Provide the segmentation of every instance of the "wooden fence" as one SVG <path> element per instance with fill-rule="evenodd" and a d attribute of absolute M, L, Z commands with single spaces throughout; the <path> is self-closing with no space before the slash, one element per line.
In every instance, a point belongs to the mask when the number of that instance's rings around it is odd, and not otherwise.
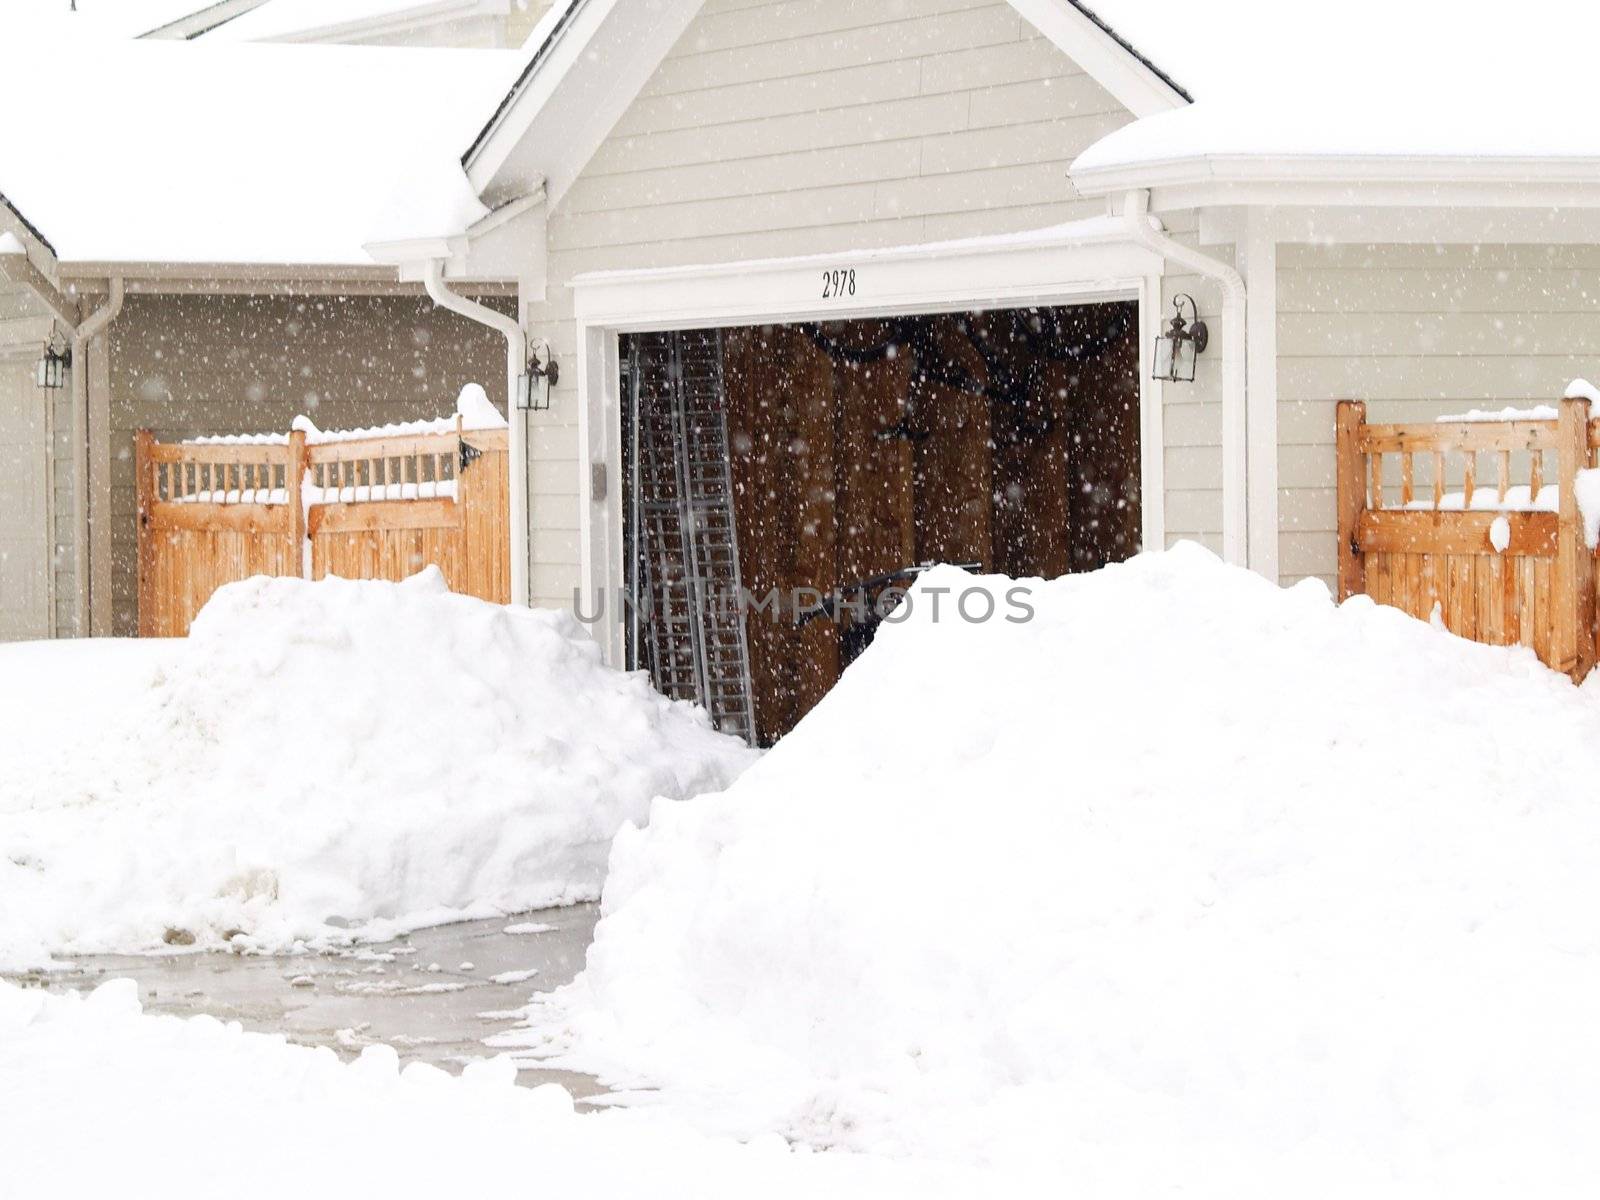
<path fill-rule="evenodd" d="M 1576 484 L 1578 472 L 1591 466 L 1600 443 L 1600 421 L 1591 422 L 1587 400 L 1563 400 L 1556 419 L 1417 424 L 1367 424 L 1362 402 L 1342 401 L 1337 410 L 1337 477 L 1340 599 L 1359 592 L 1425 620 L 1438 613 L 1445 627 L 1459 635 L 1490 644 L 1530 646 L 1544 663 L 1581 680 L 1594 665 L 1596 650 L 1596 555 L 1585 542 Z M 1479 471 L 1486 461 L 1494 464 L 1492 476 Z"/>
<path fill-rule="evenodd" d="M 452 590 L 502 603 L 509 602 L 508 449 L 505 430 L 463 431 L 458 420 L 454 431 L 309 444 L 298 430 L 276 444 L 160 443 L 146 430 L 136 436 L 139 539 L 138 574 L 139 632 L 144 637 L 185 636 L 195 615 L 220 585 L 257 575 L 400 580 L 431 564 L 439 567 Z"/>

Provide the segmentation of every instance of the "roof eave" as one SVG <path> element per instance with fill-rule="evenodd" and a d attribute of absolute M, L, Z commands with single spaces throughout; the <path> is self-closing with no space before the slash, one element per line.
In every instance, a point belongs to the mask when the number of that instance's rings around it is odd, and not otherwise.
<path fill-rule="evenodd" d="M 1078 192 L 1085 197 L 1109 196 L 1134 189 L 1180 191 L 1198 200 L 1210 192 L 1233 203 L 1327 203 L 1342 196 L 1345 203 L 1373 203 L 1373 192 L 1382 191 L 1388 203 L 1483 204 L 1498 190 L 1505 191 L 1505 203 L 1523 205 L 1541 190 L 1559 192 L 1566 203 L 1569 191 L 1600 186 L 1600 157 L 1417 155 L 1196 154 L 1177 157 L 1071 168 L 1071 175 Z M 1600 191 L 1585 206 L 1600 206 Z"/>

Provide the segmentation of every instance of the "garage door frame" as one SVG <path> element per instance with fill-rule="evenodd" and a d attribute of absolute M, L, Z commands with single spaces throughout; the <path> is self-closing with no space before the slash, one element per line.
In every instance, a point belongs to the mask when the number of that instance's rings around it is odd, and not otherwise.
<path fill-rule="evenodd" d="M 579 471 L 580 600 L 583 612 L 598 612 L 603 597 L 609 618 L 593 630 L 611 664 L 625 662 L 624 622 L 616 619 L 625 587 L 619 336 L 624 333 L 882 317 L 1132 300 L 1140 305 L 1140 363 L 1149 362 L 1159 330 L 1162 259 L 1141 247 L 1105 238 L 1100 222 L 1090 221 L 1035 233 L 860 252 L 585 275 L 573 280 L 578 340 L 579 446 L 587 466 Z M 1164 545 L 1162 386 L 1141 372 L 1140 417 L 1143 544 Z"/>

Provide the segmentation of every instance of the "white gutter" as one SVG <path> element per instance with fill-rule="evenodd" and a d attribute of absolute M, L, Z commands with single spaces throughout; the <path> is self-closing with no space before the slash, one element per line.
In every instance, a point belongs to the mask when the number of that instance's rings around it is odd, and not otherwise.
<path fill-rule="evenodd" d="M 518 406 L 518 396 L 527 367 L 527 337 L 518 319 L 502 313 L 450 291 L 443 280 L 445 259 L 433 258 L 426 261 L 422 277 L 426 292 L 439 306 L 503 333 L 507 342 L 507 398 L 509 435 L 509 518 L 511 603 L 525 607 L 529 601 L 528 569 L 527 448 L 525 419 Z"/>
<path fill-rule="evenodd" d="M 1220 284 L 1223 299 L 1222 428 L 1223 557 L 1229 563 L 1246 566 L 1248 557 L 1248 463 L 1246 373 L 1246 286 L 1240 273 L 1232 266 L 1173 239 L 1149 213 L 1149 192 L 1138 188 L 1125 193 L 1122 209 L 1131 240 L 1156 254 Z"/>
<path fill-rule="evenodd" d="M 95 585 L 90 572 L 89 544 L 91 528 L 89 476 L 89 441 L 91 425 L 86 364 L 88 344 L 118 316 L 123 306 L 125 291 L 123 278 L 119 276 L 110 278 L 108 301 L 74 328 L 71 335 L 72 364 L 70 373 L 74 434 L 74 488 L 76 512 L 74 531 L 74 561 L 77 586 L 76 609 L 76 631 L 78 636 L 91 636 L 94 632 L 91 622 L 91 587 Z M 102 586 L 109 587 L 109 581 L 103 581 Z M 102 519 L 108 519 L 110 514 L 102 514 Z"/>

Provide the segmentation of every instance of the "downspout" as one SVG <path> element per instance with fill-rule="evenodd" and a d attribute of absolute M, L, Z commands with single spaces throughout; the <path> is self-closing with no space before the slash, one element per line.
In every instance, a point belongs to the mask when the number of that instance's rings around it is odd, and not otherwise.
<path fill-rule="evenodd" d="M 507 340 L 507 399 L 509 434 L 509 514 L 511 603 L 525 607 L 529 601 L 528 570 L 527 446 L 525 421 L 518 407 L 518 394 L 527 366 L 527 338 L 519 320 L 448 290 L 443 277 L 444 260 L 432 259 L 425 263 L 423 279 L 426 293 L 436 304 L 463 317 L 501 332 Z"/>
<path fill-rule="evenodd" d="M 1163 231 L 1159 222 L 1149 214 L 1149 192 L 1134 189 L 1124 195 L 1123 212 L 1132 240 L 1163 258 L 1220 284 L 1223 301 L 1223 400 L 1222 423 L 1223 490 L 1223 558 L 1229 563 L 1246 566 L 1248 557 L 1248 454 L 1246 394 L 1246 287 L 1242 276 L 1233 266 L 1179 242 Z"/>
<path fill-rule="evenodd" d="M 91 589 L 97 581 L 92 580 L 89 551 L 91 527 L 89 475 L 90 464 L 89 443 L 92 422 L 89 410 L 87 352 L 90 342 L 119 315 L 125 298 L 124 279 L 114 276 L 108 281 L 108 301 L 74 328 L 71 337 L 71 382 L 74 435 L 74 489 L 76 513 L 73 552 L 77 587 L 76 606 L 76 636 L 91 636 Z M 107 520 L 110 514 L 101 514 Z"/>

